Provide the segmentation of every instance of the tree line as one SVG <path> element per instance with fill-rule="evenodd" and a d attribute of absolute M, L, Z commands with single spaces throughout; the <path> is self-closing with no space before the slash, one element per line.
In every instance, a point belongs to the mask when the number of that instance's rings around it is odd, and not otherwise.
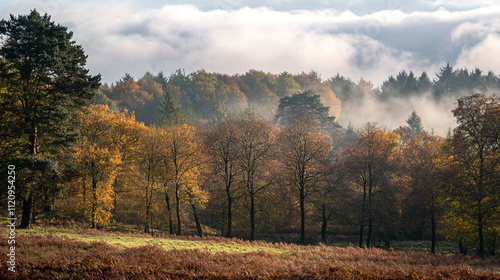
<path fill-rule="evenodd" d="M 0 21 L 2 44 L 0 51 L 0 113 L 2 117 L 0 147 L 2 171 L 9 165 L 16 165 L 16 193 L 22 202 L 17 206 L 22 214 L 20 226 L 27 227 L 38 219 L 78 220 L 96 228 L 115 223 L 141 226 L 146 233 L 162 230 L 172 234 L 211 234 L 254 239 L 286 234 L 297 234 L 297 238 L 291 241 L 303 243 L 315 242 L 317 233 L 324 242 L 331 236 L 359 236 L 358 245 L 368 247 L 400 239 L 431 239 L 434 253 L 437 239 L 458 240 L 462 252 L 475 250 L 481 257 L 496 250 L 500 231 L 500 132 L 499 97 L 488 94 L 475 94 L 459 97 L 453 113 L 459 125 L 444 138 L 428 133 L 414 111 L 405 124 L 392 132 L 375 123 L 368 123 L 362 128 L 343 128 L 334 120 L 340 111 L 340 103 L 333 92 L 333 78 L 325 82 L 315 72 L 292 75 L 285 72 L 277 76 L 252 69 L 243 75 L 214 74 L 201 70 L 187 75 L 180 69 L 167 78 L 161 73 L 155 75 L 148 73 L 137 81 L 128 74 L 111 86 L 99 86 L 100 76 L 91 76 L 85 68 L 86 57 L 81 47 L 71 40 L 72 34 L 64 27 L 51 22 L 50 16 L 33 11 L 28 15 Z M 448 64 L 431 84 L 437 97 L 444 71 L 449 68 L 453 77 L 474 77 L 485 81 L 491 74 L 453 70 Z M 413 81 L 412 72 L 388 80 L 381 88 L 404 94 L 417 94 L 395 86 L 400 80 Z M 475 83 L 461 88 L 450 80 L 445 83 L 445 92 L 476 89 Z M 370 89 L 370 83 L 362 80 L 354 86 Z M 486 92 L 495 87 L 489 84 L 482 89 Z M 378 92 L 372 86 L 369 94 Z M 490 80 L 498 84 L 498 76 Z"/>
<path fill-rule="evenodd" d="M 152 123 L 158 123 L 159 109 L 166 98 L 174 101 L 184 113 L 195 120 L 208 119 L 233 112 L 238 112 L 250 107 L 270 120 L 274 117 L 281 98 L 288 97 L 304 91 L 311 90 L 320 95 L 321 101 L 330 108 L 330 113 L 335 116 L 340 115 L 340 101 L 326 83 L 322 82 L 318 74 L 314 72 L 294 75 L 284 72 L 277 75 L 252 69 L 241 75 L 231 75 L 216 73 L 210 73 L 204 70 L 199 70 L 187 75 L 183 69 L 178 69 L 167 78 L 162 71 L 155 75 L 149 72 L 136 80 L 128 72 L 120 79 L 110 85 L 106 84 L 100 87 L 95 103 L 107 105 L 114 110 L 124 110 L 135 111 L 137 119 L 148 125 Z"/>
<path fill-rule="evenodd" d="M 500 91 L 500 78 L 490 71 L 485 74 L 479 69 L 470 70 L 465 68 L 455 69 L 448 63 L 431 79 L 425 71 L 416 76 L 412 71 L 408 73 L 404 70 L 384 81 L 380 87 L 376 87 L 369 81 L 362 79 L 356 82 L 339 74 L 324 80 L 314 70 L 308 73 L 292 74 L 285 72 L 274 74 L 252 69 L 243 74 L 228 75 L 200 70 L 187 74 L 180 68 L 167 77 L 161 72 L 154 74 L 147 72 L 136 81 L 128 72 L 119 80 L 110 85 L 104 84 L 99 90 L 94 104 L 106 104 L 114 111 L 126 109 L 130 111 L 135 111 L 137 120 L 149 125 L 158 121 L 159 115 L 158 110 L 167 97 L 177 103 L 180 109 L 195 120 L 208 119 L 232 112 L 237 112 L 250 107 L 272 122 L 278 108 L 280 99 L 309 90 L 319 95 L 322 103 L 329 107 L 329 114 L 338 118 L 343 108 L 355 109 L 367 97 L 387 103 L 393 99 L 407 99 L 425 96 L 437 101 L 447 98 L 453 100 L 477 92 L 490 95 Z"/>

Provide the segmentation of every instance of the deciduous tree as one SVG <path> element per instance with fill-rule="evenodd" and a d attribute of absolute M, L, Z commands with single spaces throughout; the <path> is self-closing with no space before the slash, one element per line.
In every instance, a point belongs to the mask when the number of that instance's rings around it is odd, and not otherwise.
<path fill-rule="evenodd" d="M 368 221 L 368 230 L 366 242 L 367 247 L 371 247 L 371 243 L 373 228 L 373 221 L 376 214 L 376 209 L 374 209 L 374 197 L 385 189 L 389 180 L 388 172 L 391 172 L 396 150 L 399 136 L 379 128 L 374 124 L 368 123 L 365 127 L 356 143 L 354 143 L 342 150 L 339 156 L 339 160 L 345 173 L 346 179 L 361 188 L 362 201 L 360 227 L 360 237 L 359 246 L 363 246 L 364 227 Z"/>
<path fill-rule="evenodd" d="M 275 135 L 274 128 L 262 117 L 256 113 L 251 111 L 246 111 L 237 117 L 236 124 L 238 128 L 236 136 L 237 154 L 237 158 L 238 164 L 241 169 L 243 178 L 243 183 L 250 201 L 250 239 L 255 241 L 255 234 L 256 230 L 255 225 L 255 201 L 257 194 L 270 184 L 267 182 L 260 182 L 256 179 L 265 172 L 264 168 L 266 164 L 269 164 L 273 155 L 272 149 L 275 144 Z"/>
<path fill-rule="evenodd" d="M 306 198 L 313 193 L 318 191 L 319 184 L 324 180 L 329 164 L 329 157 L 331 150 L 331 141 L 329 137 L 321 134 L 316 124 L 311 119 L 299 119 L 290 127 L 283 130 L 278 139 L 280 154 L 278 157 L 283 167 L 285 177 L 289 183 L 295 187 L 298 192 L 301 222 L 300 231 L 300 242 L 305 243 L 305 229 L 306 209 L 305 211 Z"/>
<path fill-rule="evenodd" d="M 403 147 L 401 153 L 402 160 L 399 163 L 402 167 L 400 175 L 408 176 L 409 181 L 406 181 L 410 188 L 409 192 L 404 200 L 403 219 L 407 220 L 407 224 L 420 222 L 418 226 L 422 224 L 429 225 L 431 232 L 431 252 L 435 254 L 436 248 L 438 219 L 442 209 L 442 203 L 443 191 L 447 183 L 447 177 L 449 164 L 449 160 L 443 151 L 444 139 L 424 131 L 415 134 Z M 424 238 L 424 236 L 419 236 L 419 238 Z"/>
<path fill-rule="evenodd" d="M 203 146 L 195 127 L 187 124 L 179 124 L 165 127 L 166 132 L 163 140 L 167 151 L 166 155 L 168 156 L 167 164 L 170 164 L 170 176 L 169 181 L 173 184 L 175 195 L 177 226 L 177 234 L 182 235 L 182 225 L 180 212 L 181 210 L 181 202 L 189 204 L 195 209 L 197 203 L 200 204 L 206 200 L 206 194 L 201 188 L 201 172 L 204 167 Z M 199 224 L 198 218 L 194 210 L 196 223 Z M 201 226 L 198 227 L 199 235 L 202 235 Z"/>
<path fill-rule="evenodd" d="M 205 143 L 212 165 L 214 173 L 219 177 L 222 182 L 227 201 L 227 227 L 226 236 L 231 238 L 232 232 L 233 205 L 235 198 L 235 193 L 237 190 L 237 184 L 239 183 L 240 169 L 238 166 L 237 157 L 237 136 L 238 128 L 233 117 L 220 121 L 215 128 L 207 133 L 205 139 Z"/>
<path fill-rule="evenodd" d="M 470 221 L 476 233 L 479 255 L 484 257 L 487 237 L 484 233 L 498 231 L 498 218 L 497 214 L 500 208 L 500 100 L 497 96 L 487 97 L 481 94 L 473 94 L 459 99 L 456 108 L 452 111 L 458 122 L 458 127 L 454 131 L 450 140 L 451 154 L 454 160 L 454 167 L 458 171 L 457 178 L 450 192 L 451 199 L 456 202 L 458 213 L 462 219 Z"/>

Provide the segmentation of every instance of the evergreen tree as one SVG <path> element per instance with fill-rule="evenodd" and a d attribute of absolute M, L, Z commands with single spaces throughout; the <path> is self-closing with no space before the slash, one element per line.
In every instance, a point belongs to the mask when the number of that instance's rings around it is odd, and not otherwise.
<path fill-rule="evenodd" d="M 215 105 L 213 120 L 216 122 L 218 122 L 228 117 L 228 110 L 224 100 L 218 100 Z"/>
<path fill-rule="evenodd" d="M 278 125 L 289 126 L 299 119 L 306 118 L 325 128 L 331 125 L 335 126 L 334 119 L 336 118 L 329 115 L 329 107 L 324 106 L 320 100 L 320 96 L 315 94 L 311 91 L 307 91 L 289 97 L 285 97 L 281 99 L 275 119 Z"/>
<path fill-rule="evenodd" d="M 133 75 L 132 77 L 130 73 L 125 73 L 125 74 L 121 79 L 116 82 L 116 84 L 124 83 L 130 80 L 134 81 Z"/>
<path fill-rule="evenodd" d="M 331 89 L 339 99 L 343 102 L 347 101 L 354 98 L 363 98 L 363 93 L 356 91 L 356 84 L 349 78 L 342 76 L 338 73 L 336 75 L 328 79 L 327 83 Z"/>
<path fill-rule="evenodd" d="M 158 123 L 160 124 L 173 121 L 180 113 L 180 107 L 174 99 L 171 93 L 168 90 L 164 96 L 164 100 L 161 102 L 159 112 Z"/>
<path fill-rule="evenodd" d="M 417 89 L 418 87 L 418 92 L 421 94 L 428 92 L 430 92 L 432 89 L 432 82 L 428 76 L 426 72 L 422 72 L 422 73 L 418 79 L 418 84 Z"/>
<path fill-rule="evenodd" d="M 409 117 L 406 121 L 407 125 L 408 124 L 412 131 L 412 134 L 415 135 L 423 131 L 423 127 L 421 119 L 416 113 L 415 111 L 412 111 L 411 115 Z"/>
<path fill-rule="evenodd" d="M 161 71 L 155 76 L 154 76 L 153 80 L 161 85 L 162 87 L 163 92 L 166 93 L 167 91 L 168 78 L 166 77 L 162 71 Z"/>
<path fill-rule="evenodd" d="M 57 163 L 64 150 L 78 139 L 77 124 L 75 114 L 83 108 L 91 104 L 100 82 L 100 76 L 90 76 L 85 66 L 87 57 L 82 48 L 72 40 L 73 33 L 67 31 L 66 27 L 52 22 L 49 15 L 42 16 L 35 9 L 28 15 L 10 16 L 10 20 L 0 20 L 0 60 L 5 61 L 5 67 L 1 67 L 0 80 L 7 85 L 7 90 L 2 95 L 0 107 L 3 115 L 16 117 L 1 119 L 11 127 L 16 129 L 18 139 L 14 140 L 18 145 L 10 147 L 16 150 L 14 156 L 5 160 L 14 165 L 22 176 L 24 181 L 17 181 L 19 192 L 23 198 L 23 213 L 20 227 L 25 228 L 30 226 L 33 207 L 37 196 L 45 192 L 44 186 L 58 187 L 62 179 L 61 165 Z"/>
<path fill-rule="evenodd" d="M 144 80 L 149 82 L 150 81 L 155 81 L 155 77 L 151 72 L 147 71 L 143 76 L 142 79 L 144 79 Z"/>
<path fill-rule="evenodd" d="M 440 98 L 447 95 L 451 94 L 455 76 L 455 72 L 449 62 L 448 62 L 446 66 L 442 68 L 441 69 L 439 74 L 435 74 L 437 75 L 437 79 L 434 84 L 434 95 L 436 98 Z"/>

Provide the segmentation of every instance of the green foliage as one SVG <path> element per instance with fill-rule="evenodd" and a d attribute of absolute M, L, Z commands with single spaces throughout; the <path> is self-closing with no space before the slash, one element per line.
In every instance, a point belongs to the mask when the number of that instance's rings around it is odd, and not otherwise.
<path fill-rule="evenodd" d="M 276 95 L 280 98 L 289 97 L 300 92 L 300 85 L 297 83 L 292 75 L 286 72 L 280 73 L 277 79 L 277 84 Z"/>
<path fill-rule="evenodd" d="M 288 126 L 301 119 L 308 119 L 320 126 L 327 127 L 334 125 L 335 117 L 329 116 L 329 108 L 324 106 L 320 100 L 320 96 L 315 94 L 311 91 L 305 91 L 305 92 L 288 97 L 282 98 L 275 117 L 276 123 L 280 126 Z"/>
<path fill-rule="evenodd" d="M 390 76 L 388 80 L 384 81 L 384 82 L 381 88 L 381 96 L 386 99 L 392 97 L 406 97 L 411 96 L 420 95 L 426 92 L 429 88 L 429 84 L 430 80 L 428 79 L 427 75 L 424 71 L 419 79 L 417 78 L 411 70 L 409 74 L 403 70 L 396 77 Z"/>
<path fill-rule="evenodd" d="M 423 127 L 421 119 L 416 113 L 415 111 L 412 111 L 411 115 L 409 117 L 406 121 L 406 122 L 409 126 L 411 129 L 413 134 L 415 135 L 421 132 L 423 132 Z"/>
<path fill-rule="evenodd" d="M 481 70 L 477 68 L 472 71 L 465 68 L 459 69 L 454 69 L 448 62 L 447 65 L 441 68 L 439 73 L 436 74 L 437 78 L 433 85 L 433 91 L 435 99 L 439 99 L 443 97 L 450 96 L 457 98 L 477 92 L 480 92 L 484 94 L 488 94 L 497 93 L 500 89 L 500 80 L 494 73 L 490 71 L 486 74 L 483 74 Z"/>
<path fill-rule="evenodd" d="M 158 123 L 161 124 L 168 121 L 172 121 L 175 117 L 176 115 L 180 113 L 180 107 L 174 99 L 171 93 L 172 92 L 167 91 L 164 96 L 164 99 L 160 105 L 159 115 L 158 119 Z"/>
<path fill-rule="evenodd" d="M 342 76 L 338 73 L 336 75 L 328 79 L 327 82 L 332 90 L 341 101 L 346 101 L 352 98 L 359 98 L 363 97 L 363 93 L 356 89 L 356 84 L 349 78 Z"/>
<path fill-rule="evenodd" d="M 11 143 L 20 144 L 11 147 L 21 152 L 12 154 L 14 157 L 5 159 L 6 164 L 15 164 L 25 181 L 17 183 L 25 200 L 22 227 L 29 226 L 34 195 L 43 193 L 46 186 L 58 186 L 64 177 L 60 168 L 65 165 L 57 163 L 67 147 L 71 146 L 78 138 L 78 121 L 75 117 L 76 113 L 92 103 L 101 76 L 91 76 L 85 68 L 86 58 L 83 49 L 72 40 L 73 32 L 68 32 L 66 27 L 54 23 L 47 14 L 42 16 L 34 9 L 29 15 L 11 16 L 9 20 L 0 20 L 0 38 L 2 38 L 0 53 L 0 59 L 4 62 L 0 70 L 0 79 L 6 86 L 6 91 L 2 92 L 1 111 L 9 117 L 3 120 L 10 127 L 18 131 Z"/>
<path fill-rule="evenodd" d="M 98 90 L 95 96 L 94 103 L 92 104 L 97 105 L 105 105 L 109 107 L 112 111 L 116 112 L 118 111 L 118 107 L 116 103 L 110 99 L 100 90 Z"/>

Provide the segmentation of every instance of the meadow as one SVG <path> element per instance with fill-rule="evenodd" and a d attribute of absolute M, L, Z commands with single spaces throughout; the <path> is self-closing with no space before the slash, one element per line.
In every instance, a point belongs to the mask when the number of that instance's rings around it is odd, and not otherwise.
<path fill-rule="evenodd" d="M 214 237 L 170 236 L 163 235 L 153 236 L 144 234 L 85 229 L 75 229 L 55 227 L 37 227 L 36 229 L 17 230 L 16 241 L 16 274 L 7 270 L 5 262 L 1 262 L 0 279 L 500 279 L 500 258 L 494 257 L 483 259 L 455 254 L 432 254 L 424 252 L 397 250 L 369 249 L 315 245 L 306 246 L 291 244 L 257 241 L 253 242 L 236 239 Z M 6 249 L 8 240 L 2 239 L 0 243 Z M 7 231 L 2 228 L 2 235 L 6 237 Z"/>

